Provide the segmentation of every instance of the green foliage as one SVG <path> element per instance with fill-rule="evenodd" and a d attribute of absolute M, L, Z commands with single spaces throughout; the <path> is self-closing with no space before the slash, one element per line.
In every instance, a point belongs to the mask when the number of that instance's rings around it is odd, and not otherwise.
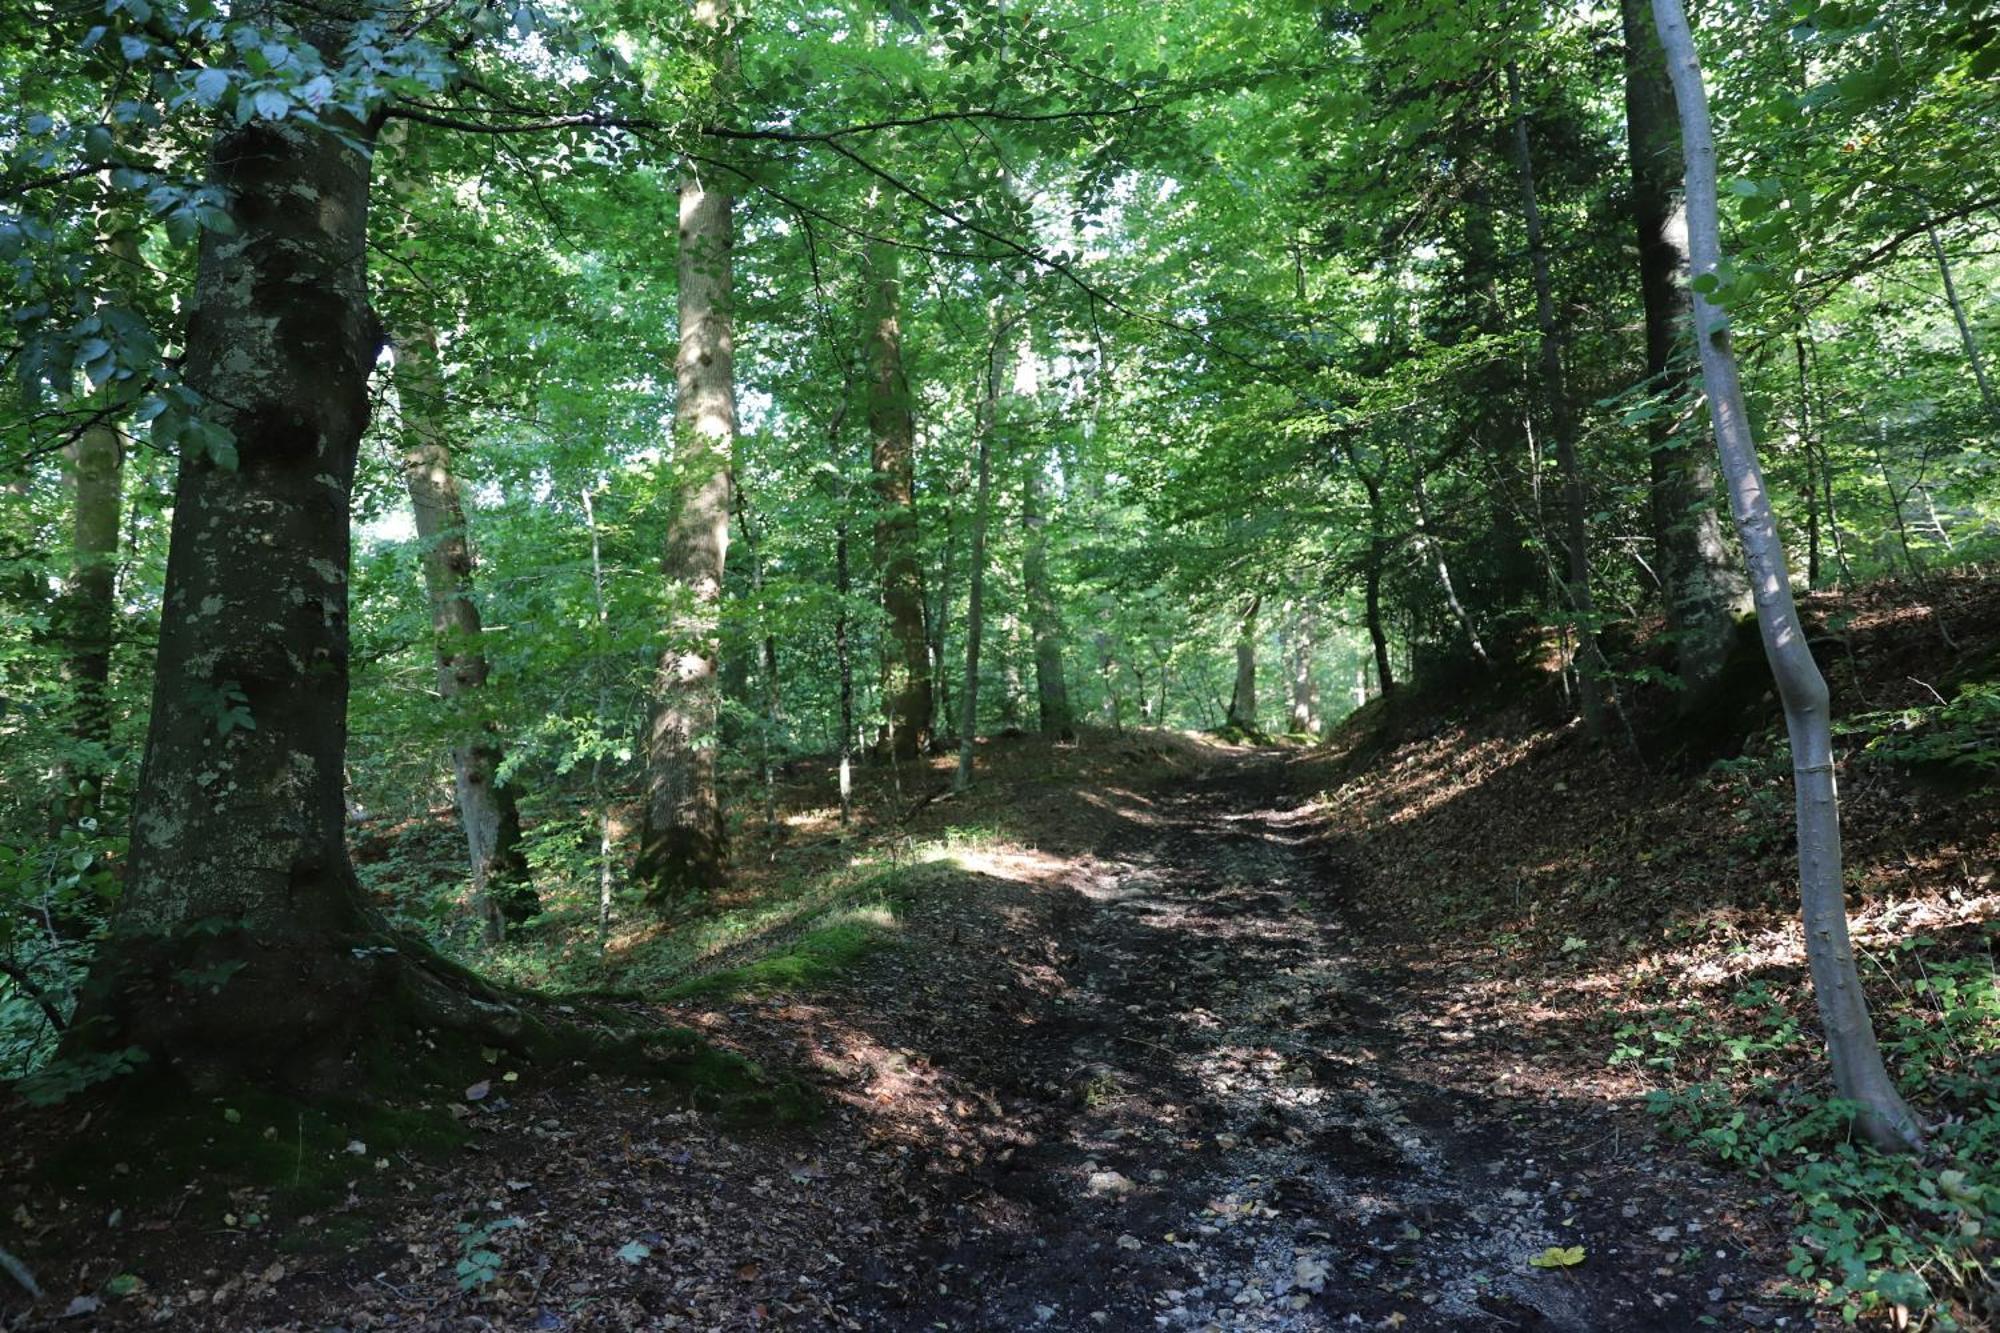
<path fill-rule="evenodd" d="M 108 1052 L 85 1052 L 51 1059 L 13 1084 L 13 1090 L 31 1105 L 45 1107 L 57 1105 L 90 1088 L 135 1071 L 148 1061 L 148 1052 L 136 1046 Z"/>
<path fill-rule="evenodd" d="M 495 1239 L 506 1231 L 525 1228 L 525 1223 L 517 1217 L 508 1217 L 497 1220 L 478 1222 L 460 1222 L 455 1224 L 462 1256 L 455 1265 L 455 1274 L 461 1291 L 474 1291 L 497 1280 L 504 1261 L 502 1255 L 492 1247 Z"/>
<path fill-rule="evenodd" d="M 1918 938 L 1897 945 L 1893 975 L 1908 983 L 1878 1015 L 1884 1052 L 1907 1097 L 1942 1111 L 1926 1155 L 1884 1154 L 1851 1139 L 1853 1108 L 1794 1078 L 1769 1072 L 1810 1065 L 1817 1053 L 1817 1031 L 1802 1024 L 1788 996 L 1759 981 L 1735 993 L 1730 1021 L 1717 1023 L 1712 1015 L 1663 1015 L 1619 1029 L 1612 1061 L 1650 1067 L 1670 1083 L 1649 1094 L 1648 1103 L 1675 1136 L 1696 1144 L 1719 1160 L 1767 1177 L 1791 1198 L 1798 1236 L 1788 1268 L 1806 1293 L 1840 1309 L 1850 1321 L 1866 1312 L 1897 1306 L 1951 1330 L 1993 1276 L 1991 1235 L 2000 1196 L 2000 998 L 1990 957 L 1936 958 L 1934 941 Z"/>
<path fill-rule="evenodd" d="M 2000 774 L 2000 681 L 1967 683 L 1950 701 L 1855 720 L 1880 732 L 1867 741 L 1864 754 L 1894 764 L 1954 771 L 1983 782 Z"/>

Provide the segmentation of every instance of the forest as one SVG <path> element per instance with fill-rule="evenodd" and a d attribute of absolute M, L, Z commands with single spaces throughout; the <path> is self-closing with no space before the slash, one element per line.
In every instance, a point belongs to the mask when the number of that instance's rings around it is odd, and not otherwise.
<path fill-rule="evenodd" d="M 2000 140 L 2000 5 L 1991 0 L 1156 0 L 15 0 L 0 24 L 0 1329 L 1748 1329 L 2000 1327 Z"/>

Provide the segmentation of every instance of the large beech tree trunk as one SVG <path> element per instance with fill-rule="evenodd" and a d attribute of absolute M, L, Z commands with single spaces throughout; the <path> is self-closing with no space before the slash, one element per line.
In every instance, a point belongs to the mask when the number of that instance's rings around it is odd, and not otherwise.
<path fill-rule="evenodd" d="M 1790 572 L 1759 463 L 1724 311 L 1697 291 L 1693 302 L 1695 329 L 1714 432 L 1757 609 L 1761 636 L 1783 707 L 1793 758 L 1802 909 L 1806 950 L 1837 1092 L 1860 1107 L 1860 1126 L 1870 1141 L 1887 1150 L 1921 1147 L 1921 1126 L 1890 1080 L 1880 1054 L 1849 938 L 1843 891 L 1841 841 L 1827 685 L 1811 655 L 1791 592 Z M 1721 262 L 1715 149 L 1699 61 L 1681 0 L 1652 0 L 1657 30 L 1676 95 L 1682 134 L 1690 254 L 1694 279 L 1717 273 Z"/>
<path fill-rule="evenodd" d="M 1629 161 L 1633 184 L 1631 209 L 1639 247 L 1648 389 L 1660 402 L 1648 420 L 1651 518 L 1663 601 L 1684 708 L 1698 705 L 1717 681 L 1733 647 L 1736 616 L 1747 608 L 1747 587 L 1727 548 L 1717 513 L 1714 461 L 1700 441 L 1675 427 L 1693 400 L 1692 367 L 1680 356 L 1690 315 L 1686 218 L 1679 198 L 1681 157 L 1674 94 L 1645 0 L 1621 0 Z"/>
<path fill-rule="evenodd" d="M 451 752 L 457 806 L 467 844 L 474 895 L 488 941 L 499 942 L 509 921 L 523 921 L 540 910 L 520 847 L 521 825 L 514 792 L 500 777 L 505 754 L 494 725 L 477 717 L 479 693 L 491 671 L 480 642 L 484 627 L 473 594 L 474 560 L 445 424 L 446 398 L 435 329 L 419 324 L 396 342 L 395 375 L 402 421 L 402 462 L 415 522 L 435 644 L 438 689 L 447 706 L 465 716 Z"/>
<path fill-rule="evenodd" d="M 924 593 L 913 485 L 915 426 L 903 357 L 899 277 L 895 251 L 886 245 L 876 245 L 869 250 L 869 350 L 868 419 L 873 441 L 872 472 L 878 506 L 874 537 L 888 642 L 882 659 L 882 696 L 886 724 L 878 745 L 884 754 L 911 759 L 928 749 L 933 708 L 929 650 L 924 623 Z"/>
<path fill-rule="evenodd" d="M 647 741 L 645 807 L 635 873 L 649 901 L 657 904 L 722 886 L 727 876 L 727 843 L 715 764 L 721 701 L 717 669 L 719 620 L 731 514 L 732 458 L 737 425 L 733 378 L 733 200 L 690 162 L 681 173 L 678 229 L 679 342 L 675 366 L 677 389 L 674 466 L 677 490 L 668 524 L 663 564 L 671 608 Z M 696 6 L 696 21 L 710 30 L 722 71 L 731 69 L 725 16 L 718 5 L 705 0 Z"/>
<path fill-rule="evenodd" d="M 359 892 L 344 842 L 343 765 L 348 687 L 348 503 L 379 337 L 367 302 L 365 248 L 370 157 L 320 129 L 291 120 L 231 127 L 214 141 L 210 176 L 231 197 L 236 231 L 203 234 L 183 372 L 234 438 L 235 466 L 192 452 L 179 462 L 150 727 L 140 774 L 124 895 L 65 1041 L 70 1052 L 139 1047 L 183 1082 L 205 1090 L 250 1080 L 316 1090 L 352 1085 L 351 1052 L 422 1025 L 488 1033 L 523 1021 L 496 995 L 386 929 Z M 303 20 L 311 40 L 330 53 L 348 40 L 350 24 L 280 6 L 272 21 Z"/>
<path fill-rule="evenodd" d="M 1520 94 L 1518 69 L 1510 63 L 1506 70 L 1513 143 L 1524 223 L 1531 259 L 1539 340 L 1539 381 L 1558 464 L 1564 501 L 1563 545 L 1566 557 L 1564 582 L 1569 608 L 1577 626 L 1579 699 L 1586 726 L 1598 737 L 1606 733 L 1606 714 L 1603 688 L 1604 664 L 1598 651 L 1587 542 L 1586 499 L 1574 437 L 1574 421 L 1562 361 L 1562 329 L 1554 305 L 1549 255 L 1536 190 L 1527 119 Z"/>

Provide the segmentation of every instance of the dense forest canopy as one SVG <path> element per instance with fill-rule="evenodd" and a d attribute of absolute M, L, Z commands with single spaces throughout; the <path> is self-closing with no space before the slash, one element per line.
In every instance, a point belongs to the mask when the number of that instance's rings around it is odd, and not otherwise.
<path fill-rule="evenodd" d="M 0 13 L 0 354 L 0 1065 L 53 1099 L 145 1065 L 200 1091 L 247 1076 L 312 1096 L 348 1080 L 355 1049 L 437 1027 L 492 1046 L 563 1040 L 559 1023 L 497 982 L 539 930 L 610 976 L 615 934 L 691 912 L 787 835 L 774 791 L 803 780 L 840 827 L 864 773 L 908 803 L 979 786 L 984 739 L 1035 732 L 1064 744 L 1151 727 L 1316 742 L 1356 709 L 1549 677 L 1593 746 L 1647 770 L 1715 759 L 1762 627 L 1796 764 L 1808 941 L 1838 1087 L 1877 1144 L 1915 1148 L 1923 1129 L 1883 1074 L 1847 944 L 1827 702 L 1792 596 L 1893 580 L 1945 659 L 1958 645 L 1936 585 L 2000 551 L 2000 15 L 1984 0 L 1586 4 L 903 1 L 27 1 Z M 451 876 L 419 885 L 349 847 L 448 807 L 462 841 Z"/>

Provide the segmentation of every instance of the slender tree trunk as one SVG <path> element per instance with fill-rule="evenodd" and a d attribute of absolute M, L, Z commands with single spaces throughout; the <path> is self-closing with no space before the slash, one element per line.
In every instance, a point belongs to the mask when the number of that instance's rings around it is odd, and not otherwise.
<path fill-rule="evenodd" d="M 1428 501 L 1421 469 L 1416 468 L 1416 459 L 1412 457 L 1413 492 L 1416 503 L 1417 544 L 1429 552 L 1449 609 L 1482 666 L 1491 666 L 1491 660 L 1470 614 L 1459 598 L 1447 561 L 1444 547 L 1431 530 Z"/>
<path fill-rule="evenodd" d="M 841 826 L 847 826 L 852 820 L 852 769 L 856 733 L 853 661 L 850 639 L 850 618 L 851 580 L 848 525 L 844 516 L 836 526 L 836 612 L 834 639 L 839 692 L 838 786 Z"/>
<path fill-rule="evenodd" d="M 1827 534 L 1841 581 L 1851 580 L 1852 574 L 1845 552 L 1845 542 L 1836 508 L 1833 484 L 1833 466 L 1823 425 L 1826 416 L 1823 411 L 1813 416 L 1822 426 L 1817 432 L 1816 449 L 1821 510 L 1824 514 Z M 1801 330 L 1793 334 L 1800 381 L 1801 411 L 1811 402 L 1811 387 L 1816 378 L 1811 372 L 1816 366 L 1816 353 L 1813 345 Z"/>
<path fill-rule="evenodd" d="M 65 673 L 72 692 L 69 731 L 76 750 L 61 763 L 59 818 L 66 823 L 94 817 L 100 808 L 103 784 L 110 771 L 109 751 L 111 715 L 108 688 L 117 621 L 115 593 L 122 509 L 123 447 L 114 418 L 94 423 L 64 450 L 64 472 L 72 504 L 71 559 L 57 612 L 57 626 L 65 657 Z M 113 264 L 123 273 L 135 272 L 140 264 L 136 236 L 129 230 L 115 231 L 106 247 Z"/>
<path fill-rule="evenodd" d="M 888 757 L 908 760 L 928 750 L 933 706 L 922 572 L 913 489 L 915 426 L 903 355 L 899 280 L 895 250 L 879 244 L 870 248 L 868 259 L 870 301 L 868 418 L 873 440 L 872 469 L 878 507 L 873 537 L 888 639 L 884 655 L 881 687 L 886 725 L 877 747 Z"/>
<path fill-rule="evenodd" d="M 1256 694 L 1256 621 L 1261 602 L 1261 594 L 1253 594 L 1240 621 L 1235 650 L 1235 668 L 1232 694 L 1226 717 L 1229 726 L 1251 733 L 1258 732 L 1258 710 Z"/>
<path fill-rule="evenodd" d="M 944 741 L 955 724 L 950 687 L 950 674 L 945 661 L 948 620 L 956 555 L 958 517 L 955 504 L 947 498 L 941 518 L 943 537 L 934 596 L 927 601 L 926 628 L 927 658 L 933 683 L 933 715 L 930 732 L 936 741 Z"/>
<path fill-rule="evenodd" d="M 749 559 L 751 586 L 759 628 L 757 639 L 758 674 L 764 714 L 757 745 L 761 784 L 764 792 L 764 822 L 767 839 L 775 839 L 778 829 L 775 789 L 776 754 L 783 723 L 783 708 L 776 640 L 764 600 L 764 567 L 760 544 L 740 485 L 734 495 L 737 521 Z"/>
<path fill-rule="evenodd" d="M 966 791 L 971 784 L 976 748 L 980 657 L 984 626 L 983 604 L 986 568 L 986 544 L 991 492 L 991 457 L 997 425 L 1001 371 L 1001 351 L 1009 324 L 1002 320 L 989 343 L 983 393 L 979 411 L 974 508 L 973 513 L 959 747 L 953 790 Z"/>
<path fill-rule="evenodd" d="M 491 671 L 481 645 L 482 623 L 473 595 L 474 560 L 445 424 L 446 396 L 434 329 L 419 325 L 396 343 L 395 376 L 402 421 L 402 465 L 413 510 L 434 639 L 439 696 L 465 719 L 451 753 L 457 805 L 468 849 L 474 897 L 489 943 L 502 940 L 506 923 L 523 921 L 540 910 L 520 848 L 520 820 L 514 792 L 501 778 L 504 750 L 492 722 L 477 719 L 479 694 Z"/>
<path fill-rule="evenodd" d="M 1021 709 L 1026 690 L 1021 669 L 1023 642 L 1022 625 L 1018 615 L 1010 608 L 1000 616 L 1000 643 L 1003 650 L 1000 667 L 1001 679 L 1000 720 L 1003 730 L 1018 730 L 1022 724 Z"/>
<path fill-rule="evenodd" d="M 1064 667 L 1060 618 L 1048 570 L 1047 518 L 1042 508 L 1042 459 L 1030 451 L 1022 481 L 1023 555 L 1023 588 L 1034 660 L 1038 723 L 1043 734 L 1063 741 L 1075 736 Z"/>
<path fill-rule="evenodd" d="M 1922 1128 L 1888 1076 L 1878 1047 L 1848 934 L 1841 867 L 1841 842 L 1827 684 L 1812 658 L 1792 597 L 1789 570 L 1759 464 L 1724 312 L 1697 292 L 1694 302 L 1695 327 L 1715 435 L 1755 597 L 1762 637 L 1785 714 L 1794 765 L 1802 909 L 1808 961 L 1837 1091 L 1860 1107 L 1860 1125 L 1870 1141 L 1886 1150 L 1921 1147 Z M 1721 264 L 1715 149 L 1699 61 L 1681 0 L 1652 0 L 1657 29 L 1676 93 L 1682 130 L 1692 272 L 1697 276 L 1715 273 Z"/>
<path fill-rule="evenodd" d="M 1074 731 L 1064 672 L 1061 623 L 1048 569 L 1047 518 L 1042 506 L 1044 456 L 1039 449 L 1026 451 L 1022 488 L 1022 517 L 1024 533 L 1023 588 L 1033 643 L 1039 723 L 1042 734 L 1061 740 L 1073 739 Z"/>
<path fill-rule="evenodd" d="M 1533 273 L 1539 341 L 1539 377 L 1563 488 L 1567 599 L 1577 624 L 1579 700 L 1586 725 L 1594 736 L 1606 735 L 1606 712 L 1603 690 L 1605 667 L 1598 652 L 1593 599 L 1590 585 L 1584 486 L 1574 441 L 1574 424 L 1562 361 L 1562 334 L 1554 304 L 1548 250 L 1536 192 L 1527 120 L 1520 95 L 1518 69 L 1510 63 L 1506 70 L 1514 152 Z"/>
<path fill-rule="evenodd" d="M 1097 652 L 1100 678 L 1105 692 L 1103 707 L 1108 725 L 1114 734 L 1122 735 L 1123 731 L 1121 694 L 1118 688 L 1118 656 L 1114 638 L 1100 631 L 1093 635 L 1093 642 Z"/>
<path fill-rule="evenodd" d="M 645 807 L 635 874 L 649 901 L 658 904 L 714 889 L 726 881 L 728 853 L 715 761 L 720 713 L 718 625 L 730 528 L 733 451 L 737 426 L 733 376 L 733 200 L 691 161 L 681 172 L 678 233 L 679 341 L 676 363 L 675 475 L 677 492 L 668 525 L 663 566 L 672 601 L 647 742 Z M 696 23 L 707 29 L 721 79 L 733 76 L 734 60 L 727 15 L 718 0 L 698 0 Z"/>
<path fill-rule="evenodd" d="M 1806 467 L 1807 532 L 1808 544 L 1808 589 L 1819 588 L 1822 578 L 1822 552 L 1821 507 L 1819 500 L 1820 452 L 1813 437 L 1807 352 L 1803 334 L 1795 329 L 1792 339 L 1796 371 L 1796 387 L 1794 416 L 1800 445 L 1804 455 Z"/>
<path fill-rule="evenodd" d="M 1632 213 L 1638 240 L 1645 327 L 1647 385 L 1657 401 L 1647 427 L 1650 450 L 1650 510 L 1666 618 L 1684 710 L 1699 706 L 1717 683 L 1734 644 L 1736 618 L 1748 609 L 1747 587 L 1725 541 L 1718 516 L 1714 459 L 1700 440 L 1675 428 L 1693 402 L 1695 370 L 1684 355 L 1690 314 L 1686 216 L 1680 200 L 1680 141 L 1674 96 L 1646 0 L 1621 0 L 1628 153 L 1633 184 Z"/>
<path fill-rule="evenodd" d="M 594 617 L 593 621 L 595 656 L 592 673 L 598 677 L 595 720 L 600 740 L 592 761 L 590 782 L 593 801 L 598 806 L 598 891 L 596 907 L 597 946 L 601 956 L 608 946 L 614 895 L 614 870 L 612 858 L 614 835 L 612 803 L 603 780 L 604 753 L 603 738 L 609 734 L 611 714 L 610 684 L 605 674 L 611 659 L 600 530 L 596 518 L 592 486 L 586 484 L 579 493 L 589 535 Z"/>
<path fill-rule="evenodd" d="M 1382 611 L 1382 582 L 1387 562 L 1389 545 L 1379 472 L 1372 472 L 1362 466 L 1357 449 L 1350 441 L 1346 450 L 1350 463 L 1366 494 L 1369 518 L 1369 535 L 1364 567 L 1364 616 L 1377 669 L 1378 691 L 1384 698 L 1393 692 L 1395 683 Z"/>
<path fill-rule="evenodd" d="M 117 429 L 107 423 L 89 427 L 64 452 L 65 473 L 71 490 L 73 520 L 70 567 L 59 606 L 60 633 L 72 695 L 69 731 L 76 750 L 62 765 L 62 814 L 69 823 L 95 815 L 100 805 L 103 784 L 109 769 L 110 712 L 108 689 L 116 623 L 115 593 L 122 491 L 122 446 Z"/>
<path fill-rule="evenodd" d="M 2000 425 L 2000 404 L 1985 367 L 1978 344 L 1958 294 L 1948 256 L 1934 226 L 1926 225 L 1925 232 L 1939 271 L 1943 288 L 1961 338 L 1967 361 L 1976 383 L 1987 415 L 1996 425 Z"/>

